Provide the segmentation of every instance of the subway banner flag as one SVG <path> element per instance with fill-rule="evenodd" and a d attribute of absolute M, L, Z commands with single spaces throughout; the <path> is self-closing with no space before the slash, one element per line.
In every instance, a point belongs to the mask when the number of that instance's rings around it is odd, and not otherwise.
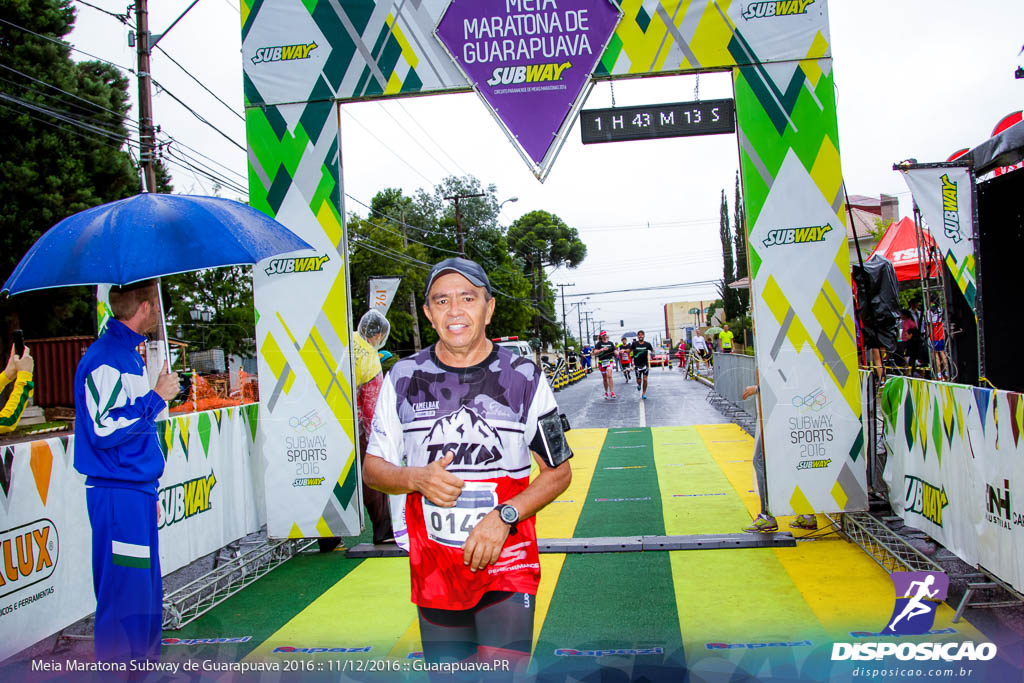
<path fill-rule="evenodd" d="M 977 284 L 975 252 L 973 238 L 973 206 L 972 183 L 970 172 L 966 167 L 945 167 L 941 168 L 915 168 L 902 171 L 905 180 L 955 282 L 976 314 L 976 296 Z"/>

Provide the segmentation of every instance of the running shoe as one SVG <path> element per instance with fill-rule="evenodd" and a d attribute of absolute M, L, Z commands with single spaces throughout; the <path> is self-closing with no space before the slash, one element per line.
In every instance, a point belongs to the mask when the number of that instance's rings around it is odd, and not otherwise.
<path fill-rule="evenodd" d="M 790 524 L 790 528 L 808 530 L 816 530 L 818 527 L 816 515 L 800 515 Z"/>
<path fill-rule="evenodd" d="M 745 532 L 773 532 L 778 531 L 778 525 L 776 520 L 774 517 L 761 513 L 754 520 L 752 525 L 744 529 Z"/>
<path fill-rule="evenodd" d="M 610 398 L 615 399 L 616 397 L 615 393 L 613 392 L 610 393 Z"/>
<path fill-rule="evenodd" d="M 636 388 L 638 392 L 641 391 L 641 386 L 638 384 L 636 387 Z"/>
<path fill-rule="evenodd" d="M 609 395 L 608 392 L 605 392 L 604 394 L 604 398 L 605 400 L 609 399 Z"/>
<path fill-rule="evenodd" d="M 642 394 L 642 399 L 644 400 L 648 399 L 647 398 L 646 394 Z"/>

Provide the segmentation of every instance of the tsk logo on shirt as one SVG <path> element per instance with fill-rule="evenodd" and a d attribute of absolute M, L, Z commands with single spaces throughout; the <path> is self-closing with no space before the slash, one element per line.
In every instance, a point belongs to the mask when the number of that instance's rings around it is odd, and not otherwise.
<path fill-rule="evenodd" d="M 440 458 L 450 451 L 455 455 L 451 466 L 465 466 L 482 467 L 499 461 L 503 458 L 501 436 L 471 409 L 464 406 L 453 413 L 436 421 L 423 441 L 428 453 L 428 463 Z"/>

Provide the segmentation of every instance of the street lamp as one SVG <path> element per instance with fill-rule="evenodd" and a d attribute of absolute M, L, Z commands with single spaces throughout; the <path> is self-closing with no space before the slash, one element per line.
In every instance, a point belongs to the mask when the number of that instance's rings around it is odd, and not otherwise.
<path fill-rule="evenodd" d="M 210 310 L 196 306 L 190 309 L 189 313 L 192 320 L 202 331 L 202 344 L 205 351 L 205 331 L 206 325 L 199 323 L 210 323 L 213 318 L 213 312 Z"/>
<path fill-rule="evenodd" d="M 513 203 L 517 202 L 519 198 L 517 197 L 512 197 L 499 203 L 497 212 L 500 213 L 504 204 L 512 202 Z"/>

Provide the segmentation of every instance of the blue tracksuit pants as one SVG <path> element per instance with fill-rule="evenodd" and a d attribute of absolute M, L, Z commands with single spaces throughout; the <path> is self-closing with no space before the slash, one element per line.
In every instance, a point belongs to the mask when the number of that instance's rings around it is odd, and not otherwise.
<path fill-rule="evenodd" d="M 157 521 L 157 499 L 155 493 L 126 489 L 95 486 L 87 489 L 87 507 L 92 528 L 93 578 L 97 604 L 94 631 L 96 660 L 101 661 L 158 660 L 160 655 L 163 593 L 159 559 Z"/>

